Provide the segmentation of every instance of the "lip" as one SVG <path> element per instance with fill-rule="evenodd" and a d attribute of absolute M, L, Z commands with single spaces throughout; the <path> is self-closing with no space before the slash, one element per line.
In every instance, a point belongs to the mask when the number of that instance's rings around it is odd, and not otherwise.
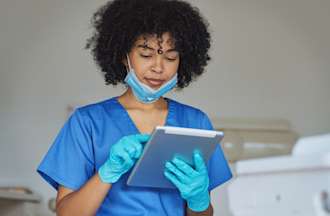
<path fill-rule="evenodd" d="M 160 87 L 164 82 L 164 80 L 159 79 L 145 78 L 145 79 L 150 87 L 155 88 Z"/>

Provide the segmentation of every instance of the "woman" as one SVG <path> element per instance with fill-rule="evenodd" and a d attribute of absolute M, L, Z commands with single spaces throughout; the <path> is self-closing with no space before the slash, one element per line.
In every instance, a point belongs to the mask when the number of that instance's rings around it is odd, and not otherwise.
<path fill-rule="evenodd" d="M 185 2 L 173 0 L 113 0 L 102 7 L 94 16 L 93 23 L 96 30 L 93 36 L 87 43 L 87 48 L 91 49 L 95 60 L 104 74 L 106 84 L 114 85 L 121 83 L 127 85 L 126 91 L 120 96 L 76 109 L 64 126 L 38 168 L 38 173 L 57 190 L 57 215 L 112 215 L 212 215 L 213 211 L 209 193 L 212 189 L 230 179 L 231 173 L 219 145 L 206 165 L 200 154 L 196 151 L 193 156 L 194 163 L 193 167 L 178 158 L 169 161 L 164 168 L 164 175 L 176 186 L 178 190 L 130 187 L 125 184 L 132 167 L 140 156 L 153 128 L 160 125 L 208 129 L 212 130 L 212 126 L 206 114 L 196 108 L 163 97 L 163 95 L 175 87 L 181 89 L 187 86 L 193 79 L 202 74 L 209 58 L 208 53 L 210 38 L 205 22 L 197 10 Z"/>

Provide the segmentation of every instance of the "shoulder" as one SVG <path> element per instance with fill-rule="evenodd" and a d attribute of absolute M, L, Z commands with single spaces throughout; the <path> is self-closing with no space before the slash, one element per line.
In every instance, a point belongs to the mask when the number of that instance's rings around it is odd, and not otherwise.
<path fill-rule="evenodd" d="M 183 122 L 187 122 L 191 127 L 202 128 L 204 128 L 205 123 L 209 123 L 210 121 L 208 116 L 205 112 L 198 108 L 190 105 L 186 104 L 170 99 L 169 99 L 172 105 L 172 108 L 175 109 L 175 113 L 176 113 L 178 118 L 182 120 Z"/>
<path fill-rule="evenodd" d="M 174 106 L 176 110 L 187 114 L 194 115 L 202 117 L 208 115 L 205 112 L 198 108 L 187 104 L 182 103 L 172 99 L 167 99 L 171 101 L 171 102 Z"/>
<path fill-rule="evenodd" d="M 116 98 L 114 97 L 109 99 L 108 99 L 94 103 L 89 104 L 78 107 L 75 108 L 73 115 L 77 115 L 84 119 L 86 118 L 97 119 L 107 114 L 110 110 L 114 110 L 118 109 L 118 106 L 116 106 Z"/>

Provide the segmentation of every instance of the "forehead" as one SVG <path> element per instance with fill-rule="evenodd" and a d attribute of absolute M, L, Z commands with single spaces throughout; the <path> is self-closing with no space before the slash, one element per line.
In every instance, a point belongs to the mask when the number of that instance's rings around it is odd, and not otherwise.
<path fill-rule="evenodd" d="M 166 49 L 169 48 L 174 48 L 175 46 L 175 42 L 171 35 L 168 33 L 164 33 L 161 37 L 157 37 L 157 35 L 152 35 L 148 34 L 139 36 L 135 42 L 135 46 L 140 45 L 146 45 L 149 47 L 155 48 L 159 48 L 159 46 Z"/>

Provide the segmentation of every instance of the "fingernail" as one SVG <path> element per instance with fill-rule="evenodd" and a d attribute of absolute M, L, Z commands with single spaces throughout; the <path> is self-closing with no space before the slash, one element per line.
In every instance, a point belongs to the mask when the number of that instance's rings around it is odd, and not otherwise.
<path fill-rule="evenodd" d="M 201 157 L 201 153 L 198 151 L 197 151 L 193 154 L 197 157 Z"/>

